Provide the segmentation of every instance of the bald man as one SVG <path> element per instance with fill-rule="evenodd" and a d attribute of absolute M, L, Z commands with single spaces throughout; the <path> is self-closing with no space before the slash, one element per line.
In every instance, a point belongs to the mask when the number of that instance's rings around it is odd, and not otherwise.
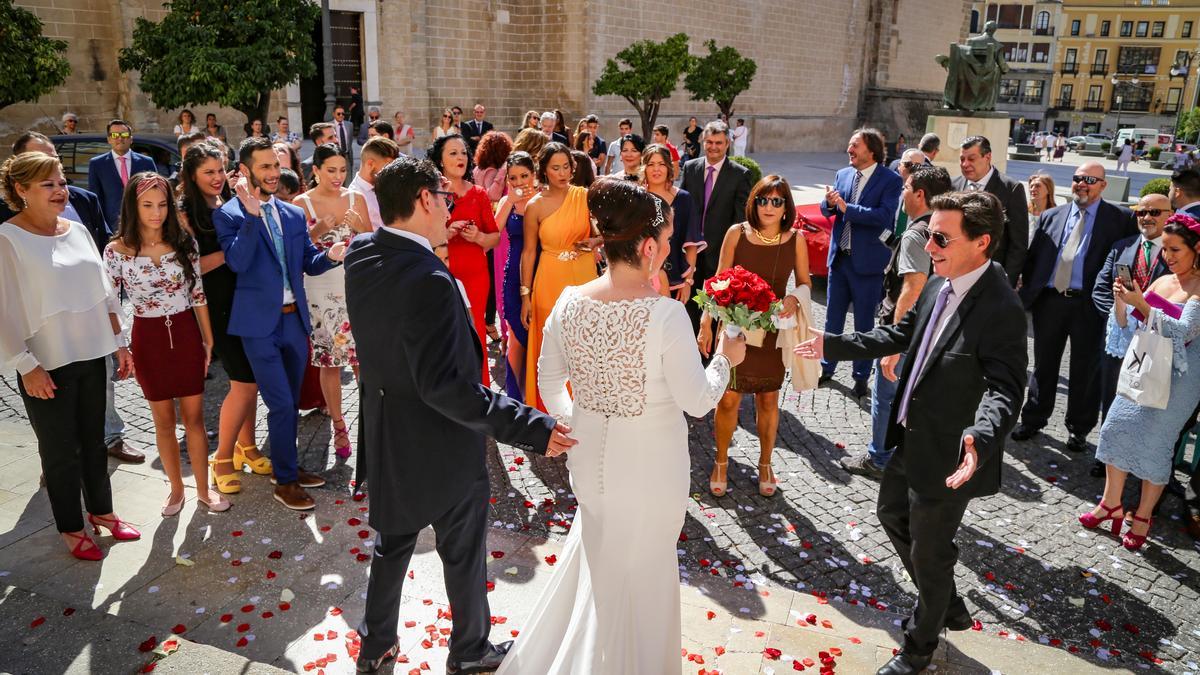
<path fill-rule="evenodd" d="M 1034 368 L 1020 422 L 1012 434 L 1014 440 L 1029 440 L 1045 426 L 1054 410 L 1062 356 L 1068 340 L 1071 345 L 1066 421 L 1068 450 L 1082 454 L 1088 448 L 1086 437 L 1099 420 L 1101 396 L 1098 378 L 1106 317 L 1091 300 L 1098 278 L 1108 256 L 1118 241 L 1137 233 L 1133 212 L 1105 201 L 1100 197 L 1107 184 L 1103 165 L 1089 161 L 1078 167 L 1072 177 L 1072 202 L 1042 212 L 1022 269 L 1020 297 L 1031 314 L 1034 337 Z"/>

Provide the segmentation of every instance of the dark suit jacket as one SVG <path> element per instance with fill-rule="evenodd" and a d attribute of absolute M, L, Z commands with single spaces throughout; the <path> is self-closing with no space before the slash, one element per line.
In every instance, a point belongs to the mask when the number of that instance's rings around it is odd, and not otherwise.
<path fill-rule="evenodd" d="M 998 198 L 1005 212 L 1005 227 L 992 259 L 1002 264 L 1008 274 L 1011 283 L 1014 287 L 1022 271 L 1028 248 L 1029 232 L 1028 204 L 1024 187 L 1021 183 L 1012 179 L 996 169 L 983 189 Z M 963 176 L 953 179 L 952 184 L 955 190 L 967 190 L 967 181 Z"/>
<path fill-rule="evenodd" d="M 1113 284 L 1117 275 L 1116 268 L 1118 264 L 1128 265 L 1131 271 L 1135 266 L 1137 256 L 1141 254 L 1140 235 L 1135 235 L 1118 241 L 1110 251 L 1098 276 L 1092 292 L 1092 299 L 1098 311 L 1106 317 L 1113 305 Z M 1151 282 L 1170 272 L 1160 252 L 1151 268 L 1149 280 Z"/>
<path fill-rule="evenodd" d="M 246 214 L 239 199 L 233 198 L 213 213 L 213 223 L 228 266 L 237 276 L 228 329 L 229 334 L 247 337 L 265 337 L 273 332 L 279 321 L 279 311 L 282 306 L 284 287 L 275 247 L 263 218 Z M 319 275 L 337 265 L 324 252 L 316 248 L 309 237 L 305 215 L 299 207 L 275 199 L 278 209 L 290 285 L 306 333 L 311 333 L 311 329 L 303 279 L 304 275 Z"/>
<path fill-rule="evenodd" d="M 88 190 L 99 198 L 103 214 L 109 231 L 115 233 L 118 229 L 118 222 L 124 189 L 120 174 L 111 152 L 106 152 L 90 159 L 88 170 Z M 142 171 L 157 172 L 157 167 L 153 159 L 148 156 L 131 151 L 127 154 L 130 158 L 129 178 Z"/>
<path fill-rule="evenodd" d="M 457 285 L 437 256 L 418 244 L 384 229 L 355 237 L 346 259 L 347 304 L 359 358 L 367 482 L 370 486 L 370 525 L 378 532 L 398 534 L 415 533 L 464 499 L 474 482 L 487 476 L 485 434 L 528 451 L 544 453 L 556 423 L 553 418 L 481 385 L 481 346 Z"/>
<path fill-rule="evenodd" d="M 994 262 L 963 299 L 930 352 L 921 375 L 912 372 L 916 358 L 905 358 L 888 424 L 887 446 L 898 448 L 890 463 L 900 462 L 912 490 L 923 496 L 938 498 L 967 498 L 995 494 L 1000 486 L 1004 441 L 1016 422 L 1027 379 L 1026 316 L 1002 266 Z M 873 359 L 917 348 L 926 329 L 938 293 L 947 280 L 937 276 L 926 284 L 916 305 L 894 326 L 881 326 L 869 332 L 825 337 L 824 354 L 831 360 Z M 974 476 L 956 491 L 944 485 L 961 461 L 962 437 L 968 433 L 974 436 L 979 463 Z M 910 401 L 906 429 L 897 424 L 900 401 L 911 377 L 919 376 Z"/>
<path fill-rule="evenodd" d="M 313 164 L 313 157 L 309 157 L 302 160 L 300 164 L 300 170 L 302 182 L 302 186 L 306 191 L 312 180 Z"/>
<path fill-rule="evenodd" d="M 493 130 L 493 125 L 485 119 L 481 123 L 481 129 L 477 128 L 475 119 L 462 123 L 460 126 L 462 133 L 470 151 L 473 155 L 482 136 Z"/>
<path fill-rule="evenodd" d="M 110 239 L 113 233 L 108 229 L 98 196 L 87 190 L 72 185 L 68 187 L 70 204 L 79 215 L 81 224 L 87 228 L 98 248 L 101 252 Z M 0 222 L 5 222 L 17 214 L 8 208 L 7 204 L 0 200 Z"/>
<path fill-rule="evenodd" d="M 686 162 L 683 167 L 681 187 L 691 194 L 696 203 L 696 209 L 703 217 L 702 230 L 707 247 L 699 256 L 696 280 L 701 281 L 710 277 L 715 273 L 718 264 L 722 242 L 729 227 L 745 220 L 745 212 L 751 189 L 749 170 L 727 158 L 716 176 L 707 211 L 704 207 L 706 157 L 699 157 Z"/>
<path fill-rule="evenodd" d="M 1045 211 L 1041 214 L 1023 266 L 1020 296 L 1027 310 L 1032 307 L 1039 294 L 1053 283 L 1053 272 L 1072 205 L 1068 203 Z M 1101 200 L 1097 210 L 1089 244 L 1085 254 L 1083 272 L 1083 291 L 1090 294 L 1108 255 L 1118 241 L 1137 232 L 1136 223 L 1130 210 Z"/>
<path fill-rule="evenodd" d="M 352 159 L 355 140 L 356 136 L 355 132 L 354 123 L 348 120 L 344 120 L 341 124 L 345 126 L 346 144 L 342 144 L 341 131 L 338 127 L 340 125 L 336 121 L 332 122 L 334 125 L 334 137 L 339 146 L 342 155 L 346 157 L 349 163 Z M 353 168 L 351 165 L 350 169 L 352 172 Z"/>
<path fill-rule="evenodd" d="M 835 187 L 847 202 L 845 214 L 830 207 L 823 199 L 820 206 L 823 214 L 833 219 L 834 224 L 830 239 L 827 265 L 831 267 L 840 248 L 839 243 L 841 234 L 845 227 L 851 227 L 851 264 L 855 272 L 862 275 L 879 275 L 883 273 L 891 256 L 891 249 L 880 238 L 884 232 L 893 232 L 895 225 L 895 219 L 904 183 L 897 174 L 879 163 L 861 191 L 858 203 L 850 204 L 856 168 L 848 166 L 838 171 L 835 180 Z"/>

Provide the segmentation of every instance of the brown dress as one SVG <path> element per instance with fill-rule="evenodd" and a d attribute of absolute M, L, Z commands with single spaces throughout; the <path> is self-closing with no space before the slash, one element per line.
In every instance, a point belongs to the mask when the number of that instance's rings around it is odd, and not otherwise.
<path fill-rule="evenodd" d="M 787 291 L 787 283 L 795 268 L 795 243 L 786 230 L 780 242 L 774 245 L 756 244 L 751 241 L 750 226 L 746 223 L 742 223 L 732 262 L 733 267 L 738 265 L 761 276 L 770 286 L 778 298 L 783 298 Z M 747 346 L 745 358 L 736 368 L 736 387 L 730 386 L 731 390 L 741 393 L 762 393 L 778 391 L 782 388 L 785 371 L 780 351 L 776 347 L 777 332 L 768 331 L 761 347 Z"/>

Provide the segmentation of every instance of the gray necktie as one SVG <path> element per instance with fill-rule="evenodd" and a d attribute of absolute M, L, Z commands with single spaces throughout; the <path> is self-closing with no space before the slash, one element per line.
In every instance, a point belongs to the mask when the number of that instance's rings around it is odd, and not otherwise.
<path fill-rule="evenodd" d="M 1064 244 L 1058 264 L 1055 269 L 1053 280 L 1053 286 L 1060 293 L 1066 292 L 1070 287 L 1073 265 L 1079 249 L 1083 235 L 1086 215 L 1084 211 L 1076 210 L 1073 215 L 1074 222 L 1071 232 Z"/>

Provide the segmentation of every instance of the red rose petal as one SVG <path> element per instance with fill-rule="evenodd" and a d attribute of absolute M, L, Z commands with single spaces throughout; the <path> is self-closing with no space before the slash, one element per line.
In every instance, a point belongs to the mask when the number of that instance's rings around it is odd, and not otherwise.
<path fill-rule="evenodd" d="M 781 650 L 774 648 L 767 647 L 763 650 L 763 654 L 769 659 L 774 660 L 778 660 L 782 654 Z"/>
<path fill-rule="evenodd" d="M 171 633 L 178 635 L 183 633 L 187 630 L 185 624 L 177 624 L 172 628 Z"/>
<path fill-rule="evenodd" d="M 45 618 L 42 616 L 38 616 L 31 622 L 30 627 L 35 628 L 41 625 L 45 622 Z"/>
<path fill-rule="evenodd" d="M 712 620 L 717 616 L 715 612 L 710 610 L 706 614 L 707 620 Z"/>
<path fill-rule="evenodd" d="M 70 616 L 74 614 L 76 610 L 72 607 L 68 607 L 64 609 L 63 614 L 65 616 Z"/>
<path fill-rule="evenodd" d="M 340 616 L 342 613 L 342 609 L 338 607 L 332 607 L 329 612 L 330 616 Z"/>
<path fill-rule="evenodd" d="M 282 551 L 276 550 L 270 552 L 267 557 L 271 559 L 281 559 L 282 555 Z"/>
<path fill-rule="evenodd" d="M 245 633 L 250 629 L 250 625 L 247 623 L 242 623 L 237 626 L 236 631 L 240 633 Z"/>
<path fill-rule="evenodd" d="M 246 613 L 248 613 L 254 611 L 255 607 L 253 604 L 249 604 L 247 605 L 246 605 L 241 608 L 241 612 Z"/>
<path fill-rule="evenodd" d="M 227 613 L 220 616 L 220 623 L 229 623 L 233 618 L 232 614 Z"/>
<path fill-rule="evenodd" d="M 235 537 L 239 537 L 243 535 L 243 531 L 239 530 L 238 530 L 231 532 L 231 536 Z"/>
<path fill-rule="evenodd" d="M 141 673 L 150 673 L 156 668 L 157 662 L 155 661 L 144 664 L 139 671 Z"/>
<path fill-rule="evenodd" d="M 545 557 L 544 559 L 547 564 L 551 566 L 555 565 L 557 561 L 557 557 L 554 553 L 550 555 Z"/>
<path fill-rule="evenodd" d="M 273 612 L 269 611 L 265 611 L 261 614 L 261 618 L 266 619 L 272 618 L 274 616 Z"/>
<path fill-rule="evenodd" d="M 276 578 L 277 574 L 271 570 L 267 570 L 265 576 L 268 580 Z"/>
<path fill-rule="evenodd" d="M 502 551 L 496 550 L 498 551 L 493 551 L 491 552 L 491 556 L 495 559 L 500 559 L 504 557 L 505 553 Z"/>
<path fill-rule="evenodd" d="M 291 607 L 290 603 L 285 602 L 278 604 L 278 608 L 282 611 L 288 611 Z"/>
<path fill-rule="evenodd" d="M 139 644 L 138 649 L 141 652 L 148 652 L 153 650 L 157 646 L 158 642 L 156 637 L 152 635 L 146 639 L 146 640 Z"/>
<path fill-rule="evenodd" d="M 249 643 L 248 639 L 243 635 L 236 643 L 236 647 L 244 647 Z"/>

